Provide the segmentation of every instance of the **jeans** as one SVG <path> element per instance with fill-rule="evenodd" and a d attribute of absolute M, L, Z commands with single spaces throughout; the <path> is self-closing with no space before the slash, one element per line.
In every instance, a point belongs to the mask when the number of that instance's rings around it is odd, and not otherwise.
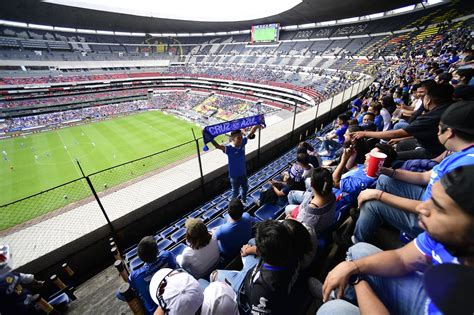
<path fill-rule="evenodd" d="M 252 255 L 248 255 L 242 258 L 243 267 L 241 271 L 225 270 L 217 270 L 215 281 L 228 282 L 231 286 L 236 294 L 238 295 L 241 287 L 249 270 L 256 266 L 260 259 L 259 257 Z M 255 245 L 255 239 L 250 239 L 248 244 Z"/>
<path fill-rule="evenodd" d="M 371 200 L 363 204 L 361 208 L 360 215 L 356 223 L 354 235 L 357 242 L 369 242 L 376 232 L 378 228 L 384 221 L 395 227 L 401 231 L 406 233 L 413 238 L 423 231 L 418 225 L 418 217 L 416 214 L 403 211 L 395 207 L 390 206 L 379 201 Z M 391 194 L 414 200 L 420 200 L 424 192 L 425 188 L 417 185 L 410 184 L 396 180 L 384 175 L 380 175 L 376 188 Z"/>
<path fill-rule="evenodd" d="M 412 315 L 424 314 L 427 298 L 426 292 L 423 287 L 423 276 L 418 273 L 413 273 L 400 277 L 382 277 L 369 275 L 365 278 L 373 290 L 391 314 L 414 314 Z M 336 314 L 360 314 L 359 309 L 345 300 L 334 300 L 326 303 L 318 310 L 317 315 Z M 349 248 L 346 260 L 354 260 L 381 252 L 381 250 L 374 246 L 366 243 L 359 243 Z M 350 286 L 345 290 L 345 298 L 356 303 L 354 288 Z"/>
<path fill-rule="evenodd" d="M 393 126 L 393 130 L 403 129 L 404 128 L 408 126 L 409 124 L 406 120 L 402 119 L 401 119 Z"/>
<path fill-rule="evenodd" d="M 334 140 L 330 139 L 327 139 L 323 141 L 323 145 L 326 151 L 327 150 L 328 152 L 333 151 L 334 151 L 342 147 L 342 145 L 338 142 Z"/>
<path fill-rule="evenodd" d="M 242 194 L 241 193 L 241 198 L 244 203 L 246 203 L 247 194 L 248 190 L 248 185 L 247 176 L 242 176 L 238 177 L 230 177 L 230 181 L 232 189 L 232 198 L 237 198 L 239 195 L 239 188 L 241 188 Z"/>

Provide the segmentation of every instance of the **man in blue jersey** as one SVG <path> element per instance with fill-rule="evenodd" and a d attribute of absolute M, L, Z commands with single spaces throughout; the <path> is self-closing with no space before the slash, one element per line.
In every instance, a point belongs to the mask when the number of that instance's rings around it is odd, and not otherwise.
<path fill-rule="evenodd" d="M 148 314 L 152 314 L 156 311 L 157 306 L 152 299 L 149 293 L 149 284 L 154 274 L 159 270 L 163 268 L 168 268 L 175 269 L 178 267 L 175 256 L 171 252 L 164 250 L 159 252 L 156 240 L 151 236 L 147 236 L 142 239 L 138 245 L 137 253 L 139 258 L 145 263 L 142 267 L 132 272 L 129 277 L 130 284 L 140 298 Z M 117 298 L 121 298 L 119 294 Z"/>
<path fill-rule="evenodd" d="M 216 228 L 216 229 L 213 233 L 214 238 L 218 240 L 219 250 L 226 263 L 239 254 L 242 246 L 250 240 L 252 231 L 252 225 L 256 219 L 252 217 L 246 212 L 244 211 L 244 207 L 242 203 L 239 199 L 235 198 L 229 202 L 228 209 L 228 216 L 229 214 L 228 222 Z"/>
<path fill-rule="evenodd" d="M 260 126 L 253 126 L 247 136 L 243 136 L 242 131 L 239 129 L 232 131 L 230 137 L 231 143 L 224 145 L 218 144 L 214 139 L 210 141 L 215 147 L 223 151 L 228 157 L 228 163 L 229 177 L 232 189 L 232 197 L 236 199 L 239 195 L 239 191 L 241 188 L 241 199 L 243 203 L 247 202 L 246 197 L 247 199 L 248 186 L 245 153 L 245 149 L 248 139 L 253 139 L 255 133 Z"/>
<path fill-rule="evenodd" d="M 344 143 L 344 135 L 348 127 L 348 121 L 349 119 L 346 115 L 342 114 L 338 116 L 336 123 L 337 128 L 329 133 L 323 141 L 322 143 L 325 150 L 319 153 L 321 157 L 322 156 L 327 156 L 331 154 L 331 152 L 340 149 Z"/>
<path fill-rule="evenodd" d="M 432 185 L 438 181 L 440 177 L 459 166 L 474 164 L 474 117 L 474 101 L 462 101 L 451 105 L 442 116 L 439 126 L 438 139 L 448 151 L 454 152 L 443 159 L 440 164 L 436 165 L 432 170 L 420 173 L 396 169 L 382 168 L 381 175 L 378 180 L 376 189 L 368 189 L 361 192 L 358 198 L 358 202 L 361 207 L 360 215 L 356 224 L 353 242 L 369 242 L 382 222 L 386 222 L 414 238 L 422 231 L 418 225 L 417 215 L 415 208 L 424 201 L 430 198 Z"/>
<path fill-rule="evenodd" d="M 416 207 L 419 225 L 425 230 L 413 241 L 401 248 L 395 250 L 383 251 L 367 243 L 358 243 L 349 249 L 347 259 L 334 268 L 327 276 L 322 289 L 323 300 L 327 302 L 333 290 L 337 290 L 337 298 L 344 296 L 353 302 L 357 299 L 358 307 L 342 300 L 336 300 L 325 303 L 318 311 L 317 315 L 334 314 L 389 314 L 440 315 L 441 313 L 435 304 L 429 299 L 423 286 L 423 275 L 415 271 L 424 271 L 429 265 L 450 264 L 461 264 L 474 267 L 474 199 L 471 195 L 474 184 L 474 165 L 459 167 L 445 175 L 433 185 L 429 199 L 420 204 Z M 444 282 L 439 282 L 440 292 L 447 291 Z M 466 314 L 472 314 L 474 310 L 465 309 Z"/>

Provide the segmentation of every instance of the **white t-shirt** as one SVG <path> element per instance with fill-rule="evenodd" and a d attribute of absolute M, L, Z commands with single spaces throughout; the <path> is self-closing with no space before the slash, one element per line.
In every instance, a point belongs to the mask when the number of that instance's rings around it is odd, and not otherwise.
<path fill-rule="evenodd" d="M 213 237 L 207 246 L 196 250 L 193 249 L 188 246 L 183 250 L 182 254 L 177 256 L 176 260 L 181 267 L 186 270 L 191 274 L 197 279 L 202 278 L 208 275 L 213 269 L 217 264 L 219 260 L 219 253 L 218 242 Z"/>
<path fill-rule="evenodd" d="M 384 124 L 383 131 L 385 131 L 389 129 L 390 128 L 391 120 L 391 116 L 387 109 L 383 108 L 382 108 L 380 112 L 381 117 L 382 116 Z"/>
<path fill-rule="evenodd" d="M 415 111 L 419 109 L 423 104 L 423 100 L 422 99 L 418 99 L 415 103 L 414 105 L 414 109 Z"/>

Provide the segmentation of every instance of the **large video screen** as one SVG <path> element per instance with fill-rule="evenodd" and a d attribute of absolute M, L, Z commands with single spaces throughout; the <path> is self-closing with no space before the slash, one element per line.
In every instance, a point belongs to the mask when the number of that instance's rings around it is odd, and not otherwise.
<path fill-rule="evenodd" d="M 279 24 L 275 23 L 276 24 L 253 25 L 251 31 L 251 43 L 270 42 L 274 42 L 278 41 L 279 37 Z"/>

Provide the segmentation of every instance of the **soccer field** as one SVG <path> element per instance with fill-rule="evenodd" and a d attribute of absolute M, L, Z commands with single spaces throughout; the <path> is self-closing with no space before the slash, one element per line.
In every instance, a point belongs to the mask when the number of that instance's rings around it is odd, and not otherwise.
<path fill-rule="evenodd" d="M 0 149 L 3 158 L 0 164 L 0 206 L 37 193 L 81 177 L 76 161 L 79 160 L 86 175 L 169 148 L 193 140 L 191 128 L 195 130 L 196 136 L 200 136 L 200 128 L 193 124 L 158 111 L 152 111 L 119 118 L 25 136 L 0 140 Z M 159 159 L 152 160 L 152 158 L 140 163 L 141 170 L 135 170 L 137 165 L 130 165 L 126 175 L 104 178 L 96 178 L 98 189 L 112 186 L 160 167 L 191 155 L 195 153 L 195 143 L 174 150 Z M 57 205 L 50 206 L 56 208 L 63 205 L 64 200 Z"/>

